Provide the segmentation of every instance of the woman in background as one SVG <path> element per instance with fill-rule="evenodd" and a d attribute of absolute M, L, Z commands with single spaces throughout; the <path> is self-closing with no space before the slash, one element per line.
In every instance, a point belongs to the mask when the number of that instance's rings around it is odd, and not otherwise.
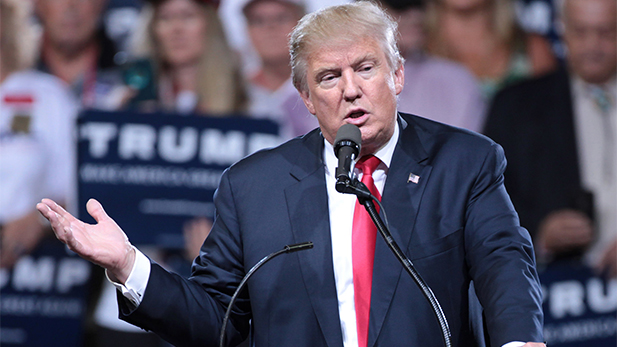
<path fill-rule="evenodd" d="M 427 3 L 428 49 L 430 53 L 462 63 L 480 80 L 483 92 L 488 102 L 501 87 L 530 76 L 536 76 L 550 71 L 557 66 L 557 61 L 547 41 L 539 35 L 524 33 L 516 24 L 512 0 L 435 0 Z"/>
<path fill-rule="evenodd" d="M 239 72 L 238 60 L 228 45 L 216 9 L 216 0 L 150 0 L 144 11 L 146 19 L 141 33 L 136 36 L 137 56 L 141 57 L 125 73 L 126 82 L 133 90 L 128 106 L 143 110 L 162 110 L 181 113 L 200 113 L 212 116 L 218 116 L 244 111 L 245 95 Z"/>

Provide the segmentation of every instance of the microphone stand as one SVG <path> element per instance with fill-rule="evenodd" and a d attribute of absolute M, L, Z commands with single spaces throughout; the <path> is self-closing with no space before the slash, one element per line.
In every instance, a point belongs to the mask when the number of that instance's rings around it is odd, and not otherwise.
<path fill-rule="evenodd" d="M 388 246 L 405 269 L 409 273 L 421 290 L 424 295 L 430 303 L 440 325 L 445 346 L 451 347 L 451 335 L 448 323 L 444 313 L 436 297 L 430 288 L 417 271 L 410 259 L 406 256 L 392 237 L 387 225 L 383 221 L 380 216 L 375 207 L 374 201 L 377 202 L 385 216 L 385 211 L 379 200 L 371 194 L 365 184 L 354 178 L 353 180 L 337 181 L 337 188 L 341 192 L 355 194 L 360 202 L 365 208 Z"/>
<path fill-rule="evenodd" d="M 307 249 L 313 248 L 313 243 L 309 241 L 297 244 L 287 245 L 282 249 L 278 251 L 272 253 L 268 255 L 262 259 L 249 270 L 240 283 L 234 293 L 231 299 L 225 314 L 222 325 L 219 338 L 219 346 L 222 347 L 224 346 L 225 338 L 225 334 L 226 328 L 230 315 L 232 309 L 237 298 L 237 297 L 250 277 L 263 265 L 272 259 L 283 253 L 290 253 Z"/>

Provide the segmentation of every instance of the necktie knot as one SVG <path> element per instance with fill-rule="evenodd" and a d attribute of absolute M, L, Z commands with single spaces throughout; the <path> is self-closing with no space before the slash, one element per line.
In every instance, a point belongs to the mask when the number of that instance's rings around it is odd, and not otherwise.
<path fill-rule="evenodd" d="M 589 91 L 596 105 L 601 111 L 604 115 L 608 115 L 611 107 L 612 107 L 613 101 L 611 100 L 610 93 L 602 87 L 597 85 L 589 85 Z"/>
<path fill-rule="evenodd" d="M 357 163 L 356 166 L 359 170 L 361 170 L 364 176 L 367 175 L 372 175 L 372 174 L 381 162 L 381 160 L 373 155 L 363 156 Z"/>

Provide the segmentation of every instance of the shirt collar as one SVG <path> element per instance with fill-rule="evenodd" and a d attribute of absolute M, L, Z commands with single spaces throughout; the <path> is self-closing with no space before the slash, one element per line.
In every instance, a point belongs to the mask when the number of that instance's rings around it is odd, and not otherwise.
<path fill-rule="evenodd" d="M 571 81 L 572 90 L 575 101 L 586 100 L 593 103 L 598 110 L 604 114 L 610 115 L 614 112 L 616 105 L 615 94 L 617 94 L 617 81 L 616 77 L 611 78 L 609 81 L 602 84 L 592 84 L 585 81 L 581 78 L 575 75 L 574 75 Z"/>
<path fill-rule="evenodd" d="M 392 136 L 386 144 L 373 155 L 380 159 L 382 163 L 378 168 L 385 166 L 385 172 L 389 168 L 399 135 L 399 126 L 398 121 L 395 121 L 395 128 Z M 334 175 L 336 168 L 338 165 L 338 159 L 334 152 L 333 146 L 324 138 L 324 151 L 323 156 L 326 167 L 326 171 L 328 175 Z M 356 158 L 356 161 L 360 158 Z"/>

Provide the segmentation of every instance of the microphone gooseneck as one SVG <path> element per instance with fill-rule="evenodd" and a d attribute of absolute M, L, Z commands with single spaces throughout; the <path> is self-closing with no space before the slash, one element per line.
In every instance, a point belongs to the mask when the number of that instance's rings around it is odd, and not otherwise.
<path fill-rule="evenodd" d="M 225 340 L 225 333 L 230 314 L 238 295 L 244 287 L 249 278 L 262 266 L 270 260 L 281 254 L 294 252 L 313 248 L 313 242 L 304 242 L 296 244 L 287 245 L 282 249 L 268 255 L 262 259 L 249 270 L 240 283 L 234 293 L 231 299 L 225 314 L 220 332 L 219 343 L 219 347 L 223 347 Z"/>
<path fill-rule="evenodd" d="M 399 262 L 403 265 L 404 269 L 408 272 L 420 289 L 425 297 L 429 302 L 438 321 L 440 326 L 444 343 L 446 347 L 451 347 L 451 332 L 445 315 L 436 297 L 431 289 L 418 272 L 411 261 L 400 248 L 391 235 L 387 221 L 385 211 L 379 199 L 370 193 L 369 189 L 361 182 L 357 178 L 353 177 L 353 179 L 337 181 L 336 186 L 337 191 L 344 193 L 353 194 L 357 196 L 359 202 L 364 206 L 384 240 Z M 385 224 L 375 207 L 376 202 L 380 207 L 380 212 L 384 215 Z"/>
<path fill-rule="evenodd" d="M 344 124 L 338 129 L 334 145 L 334 152 L 338 159 L 338 165 L 335 172 L 336 184 L 336 190 L 342 193 L 350 193 L 346 190 L 349 185 L 353 177 L 354 162 L 360 153 L 361 145 L 361 133 L 358 127 L 352 124 Z"/>
<path fill-rule="evenodd" d="M 366 192 L 370 193 L 364 184 L 356 179 L 352 184 L 357 186 L 357 191 L 361 191 L 361 194 L 357 194 L 359 202 L 363 204 L 384 240 L 399 262 L 403 265 L 404 269 L 408 272 L 422 292 L 425 297 L 429 302 L 437 319 L 441 329 L 443 341 L 446 347 L 452 347 L 451 334 L 448 322 L 437 298 L 431 289 L 418 272 L 411 261 L 400 248 L 390 233 L 388 225 L 383 222 L 376 209 L 373 201 L 377 202 L 380 207 L 380 210 L 384 215 L 385 220 L 385 211 L 377 198 L 371 194 L 369 198 L 365 198 Z"/>

